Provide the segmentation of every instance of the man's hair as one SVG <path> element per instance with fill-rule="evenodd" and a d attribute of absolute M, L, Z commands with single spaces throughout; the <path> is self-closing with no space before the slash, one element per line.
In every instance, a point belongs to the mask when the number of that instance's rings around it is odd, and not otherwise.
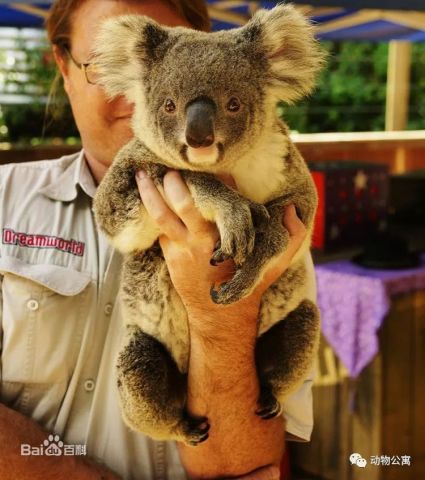
<path fill-rule="evenodd" d="M 49 11 L 45 24 L 48 38 L 51 44 L 57 46 L 61 55 L 65 54 L 64 47 L 71 48 L 70 42 L 73 17 L 77 11 L 87 0 L 55 0 Z M 160 0 L 169 5 L 183 18 L 187 20 L 194 29 L 210 32 L 211 27 L 205 0 Z M 59 106 L 64 101 L 60 99 L 64 94 L 62 87 L 62 78 L 58 70 L 49 91 L 49 98 L 46 107 L 46 118 L 50 116 L 53 119 L 60 114 L 61 110 Z M 130 0 L 130 2 L 143 4 L 143 0 Z M 104 1 L 114 1 L 112 0 L 101 0 Z"/>
<path fill-rule="evenodd" d="M 61 47 L 65 45 L 69 46 L 70 39 L 72 18 L 75 13 L 86 0 L 56 0 L 50 10 L 46 22 L 47 35 L 51 44 Z M 206 4 L 204 0 L 161 0 L 167 3 L 172 7 L 197 30 L 210 31 L 210 24 Z M 138 0 L 132 0 L 134 3 Z M 143 0 L 139 1 L 143 4 Z"/>

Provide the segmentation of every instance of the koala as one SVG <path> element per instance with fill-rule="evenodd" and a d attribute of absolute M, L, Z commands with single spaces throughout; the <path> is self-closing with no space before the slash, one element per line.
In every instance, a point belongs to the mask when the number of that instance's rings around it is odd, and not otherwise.
<path fill-rule="evenodd" d="M 117 382 L 123 418 L 129 427 L 158 439 L 177 440 L 194 446 L 208 439 L 209 420 L 205 417 L 195 418 L 189 415 L 186 406 L 187 373 L 190 343 L 186 310 L 172 283 L 158 242 L 159 230 L 141 202 L 135 179 L 136 172 L 143 168 L 159 188 L 168 169 L 179 169 L 202 216 L 216 225 L 221 238 L 211 256 L 213 266 L 227 259 L 234 259 L 235 273 L 229 281 L 210 290 L 211 299 L 217 304 L 231 304 L 249 295 L 261 280 L 265 266 L 285 250 L 290 236 L 282 222 L 284 207 L 294 203 L 308 235 L 287 271 L 263 294 L 259 315 L 255 356 L 260 388 L 257 413 L 264 421 L 281 413 L 283 399 L 300 385 L 311 367 L 318 345 L 320 324 L 318 308 L 307 297 L 306 264 L 317 201 L 316 191 L 305 162 L 290 139 L 287 125 L 277 117 L 276 103 L 280 101 L 291 103 L 312 91 L 316 75 L 324 62 L 324 55 L 315 40 L 310 23 L 289 4 L 268 10 L 260 10 L 244 27 L 208 34 L 181 27 L 166 28 L 143 16 L 127 15 L 106 20 L 102 25 L 93 50 L 97 79 L 110 98 L 123 94 L 135 106 L 131 124 L 135 137 L 119 151 L 95 194 L 94 209 L 96 221 L 113 246 L 124 254 L 121 291 L 126 333 L 117 361 Z M 231 174 L 237 187 L 229 187 L 216 177 L 221 174 Z"/>

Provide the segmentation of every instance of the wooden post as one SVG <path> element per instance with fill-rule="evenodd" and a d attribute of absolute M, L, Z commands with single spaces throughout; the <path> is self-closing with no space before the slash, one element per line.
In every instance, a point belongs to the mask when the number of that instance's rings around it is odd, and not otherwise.
<path fill-rule="evenodd" d="M 409 100 L 410 80 L 411 54 L 411 43 L 402 41 L 391 41 L 389 45 L 387 83 L 386 114 L 386 131 L 405 130 L 407 125 Z"/>

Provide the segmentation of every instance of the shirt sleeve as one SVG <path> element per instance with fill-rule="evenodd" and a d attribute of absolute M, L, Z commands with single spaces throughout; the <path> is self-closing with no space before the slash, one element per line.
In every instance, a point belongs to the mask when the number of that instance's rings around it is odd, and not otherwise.
<path fill-rule="evenodd" d="M 315 372 L 315 368 L 313 368 L 299 389 L 286 398 L 283 404 L 283 410 L 286 423 L 287 441 L 297 441 L 306 442 L 310 441 L 311 435 L 313 428 L 313 402 L 312 389 Z"/>

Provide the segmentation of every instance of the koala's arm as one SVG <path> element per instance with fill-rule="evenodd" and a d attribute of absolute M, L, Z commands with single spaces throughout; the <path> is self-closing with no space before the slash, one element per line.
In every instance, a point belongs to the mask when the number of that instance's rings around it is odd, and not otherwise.
<path fill-rule="evenodd" d="M 135 178 L 136 172 L 141 169 L 146 170 L 158 185 L 166 171 L 165 167 L 157 163 L 157 159 L 138 139 L 133 139 L 120 150 L 99 186 L 94 199 L 93 209 L 97 223 L 111 241 L 115 248 L 124 253 L 136 250 L 144 250 L 150 247 L 158 237 L 159 231 L 147 213 L 141 201 Z"/>
<path fill-rule="evenodd" d="M 311 174 L 307 165 L 296 146 L 289 138 L 289 130 L 284 123 L 280 121 L 283 134 L 288 137 L 288 154 L 284 160 L 285 164 L 285 174 L 287 178 L 288 191 L 282 196 L 268 203 L 278 202 L 281 198 L 281 204 L 286 205 L 293 202 L 296 207 L 298 215 L 306 227 L 310 229 L 313 223 L 317 207 L 318 199 L 316 188 Z"/>
<path fill-rule="evenodd" d="M 280 221 L 281 217 L 281 213 L 286 206 L 290 204 L 294 204 L 299 218 L 301 219 L 307 230 L 306 242 L 309 244 L 314 225 L 314 221 L 318 203 L 318 197 L 316 188 L 312 177 L 307 165 L 296 147 L 290 140 L 289 143 L 289 149 L 287 157 L 285 159 L 285 169 L 288 188 L 282 195 L 268 202 L 266 206 L 270 214 L 272 221 Z M 274 218 L 277 214 L 278 219 Z"/>
<path fill-rule="evenodd" d="M 315 215 L 316 213 L 318 201 L 317 191 L 312 177 L 307 165 L 295 145 L 290 141 L 289 152 L 292 166 L 289 170 L 289 175 L 293 186 L 291 189 L 291 196 L 299 214 L 300 218 L 309 231 L 312 229 Z"/>
<path fill-rule="evenodd" d="M 263 222 L 267 222 L 269 218 L 267 209 L 263 206 L 247 199 L 212 175 L 198 172 L 182 171 L 181 173 L 190 191 L 197 209 L 205 219 L 215 223 L 220 234 L 220 250 L 214 255 L 222 260 L 232 258 L 237 265 L 243 263 L 245 259 L 253 250 L 256 230 L 260 229 Z"/>

